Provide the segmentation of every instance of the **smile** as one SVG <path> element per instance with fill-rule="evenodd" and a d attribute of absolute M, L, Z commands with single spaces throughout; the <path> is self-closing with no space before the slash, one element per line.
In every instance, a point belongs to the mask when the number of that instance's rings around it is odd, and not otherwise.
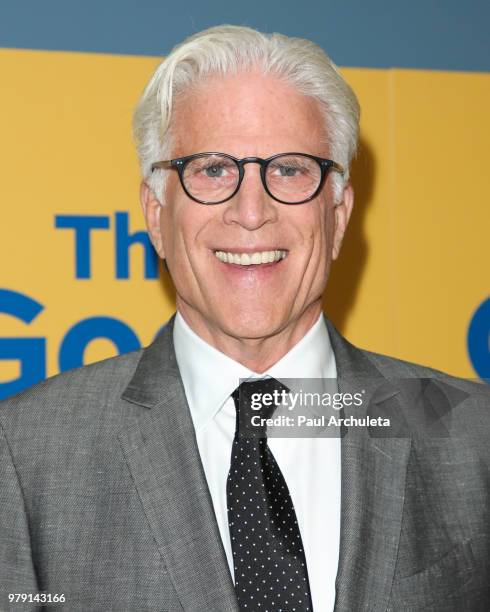
<path fill-rule="evenodd" d="M 275 263 L 285 258 L 288 252 L 284 250 L 271 250 L 269 251 L 264 251 L 249 253 L 243 253 L 220 251 L 215 251 L 214 253 L 219 260 L 225 263 L 231 263 L 244 266 Z"/>

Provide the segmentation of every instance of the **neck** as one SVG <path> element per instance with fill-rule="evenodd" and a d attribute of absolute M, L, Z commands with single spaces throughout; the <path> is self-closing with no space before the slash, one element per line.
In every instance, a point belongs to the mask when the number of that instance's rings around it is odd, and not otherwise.
<path fill-rule="evenodd" d="M 256 373 L 263 373 L 276 363 L 300 341 L 317 321 L 321 313 L 321 300 L 310 305 L 299 317 L 267 335 L 259 338 L 242 338 L 234 336 L 217 326 L 215 322 L 203 318 L 201 314 L 184 302 L 177 300 L 177 309 L 191 329 L 206 342 L 235 361 Z"/>

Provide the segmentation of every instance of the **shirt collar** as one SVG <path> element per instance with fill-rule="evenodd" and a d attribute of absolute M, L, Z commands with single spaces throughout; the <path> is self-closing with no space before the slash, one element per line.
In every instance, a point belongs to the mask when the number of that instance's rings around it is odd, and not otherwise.
<path fill-rule="evenodd" d="M 241 379 L 272 377 L 279 379 L 296 378 L 336 378 L 335 358 L 331 345 L 326 324 L 322 314 L 306 334 L 292 349 L 263 374 L 255 373 L 218 350 L 206 342 L 191 329 L 178 311 L 172 331 L 176 357 L 194 425 L 196 431 L 204 427 L 216 415 L 239 384 Z"/>

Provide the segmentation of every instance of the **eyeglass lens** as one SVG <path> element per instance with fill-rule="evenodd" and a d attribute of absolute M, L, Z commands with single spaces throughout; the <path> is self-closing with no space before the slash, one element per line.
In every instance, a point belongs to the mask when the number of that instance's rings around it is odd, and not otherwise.
<path fill-rule="evenodd" d="M 233 159 L 223 155 L 206 155 L 191 159 L 186 165 L 182 174 L 182 179 L 186 189 L 196 199 L 211 203 L 223 200 L 231 196 L 236 189 L 239 182 L 239 167 Z M 321 180 L 321 166 L 313 159 L 299 155 L 283 155 L 273 159 L 268 164 L 265 175 L 266 185 L 271 194 L 281 200 L 292 203 L 299 202 L 308 198 L 317 190 Z"/>

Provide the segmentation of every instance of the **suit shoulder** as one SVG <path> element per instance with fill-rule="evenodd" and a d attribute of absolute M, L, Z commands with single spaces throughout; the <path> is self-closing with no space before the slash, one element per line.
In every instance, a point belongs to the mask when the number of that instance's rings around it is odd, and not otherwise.
<path fill-rule="evenodd" d="M 489 459 L 487 438 L 490 433 L 490 386 L 482 381 L 464 379 L 426 366 L 367 351 L 363 351 L 365 355 L 377 368 L 383 375 L 388 383 L 393 383 L 396 388 L 402 388 L 409 393 L 418 390 L 424 394 L 425 409 L 421 412 L 415 409 L 416 403 L 403 404 L 405 410 L 409 407 L 412 420 L 420 417 L 423 429 L 427 426 L 426 422 L 431 409 L 430 405 L 437 406 L 437 410 L 433 417 L 441 418 L 446 412 L 445 423 L 452 435 L 459 437 L 463 435 L 475 445 L 486 450 L 482 454 Z"/>
<path fill-rule="evenodd" d="M 418 435 L 422 433 L 422 440 L 437 440 L 439 436 L 457 439 L 462 448 L 471 449 L 490 466 L 490 458 L 488 439 L 490 432 L 490 386 L 482 381 L 464 379 L 426 366 L 363 350 L 364 355 L 374 364 L 385 380 L 385 386 L 377 390 L 381 397 L 390 397 L 386 394 L 393 390 L 402 391 L 403 402 L 396 404 L 401 410 L 409 428 Z M 396 419 L 394 413 L 390 416 L 396 424 Z"/>
<path fill-rule="evenodd" d="M 471 394 L 481 394 L 490 397 L 490 386 L 476 379 L 468 379 L 452 375 L 443 371 L 424 365 L 412 362 L 366 350 L 361 349 L 364 354 L 377 368 L 385 377 L 394 379 L 399 378 L 403 378 L 434 379 L 452 386 Z"/>
<path fill-rule="evenodd" d="M 337 362 L 340 356 L 340 365 L 344 367 L 355 376 L 377 376 L 376 371 L 388 380 L 403 379 L 430 379 L 439 380 L 469 393 L 482 394 L 487 396 L 490 392 L 490 386 L 477 379 L 467 379 L 451 375 L 440 370 L 424 365 L 408 361 L 372 351 L 356 346 L 340 334 L 331 321 L 327 320 L 327 326 Z"/>
<path fill-rule="evenodd" d="M 115 398 L 119 398 L 129 382 L 141 357 L 143 350 L 138 350 L 64 372 L 51 377 L 6 400 L 0 401 L 0 424 L 6 428 L 15 423 L 19 424 L 26 419 L 32 419 L 33 415 L 42 413 L 49 418 L 49 414 L 62 412 L 66 415 L 69 411 L 88 412 L 92 413 L 113 403 Z"/>

